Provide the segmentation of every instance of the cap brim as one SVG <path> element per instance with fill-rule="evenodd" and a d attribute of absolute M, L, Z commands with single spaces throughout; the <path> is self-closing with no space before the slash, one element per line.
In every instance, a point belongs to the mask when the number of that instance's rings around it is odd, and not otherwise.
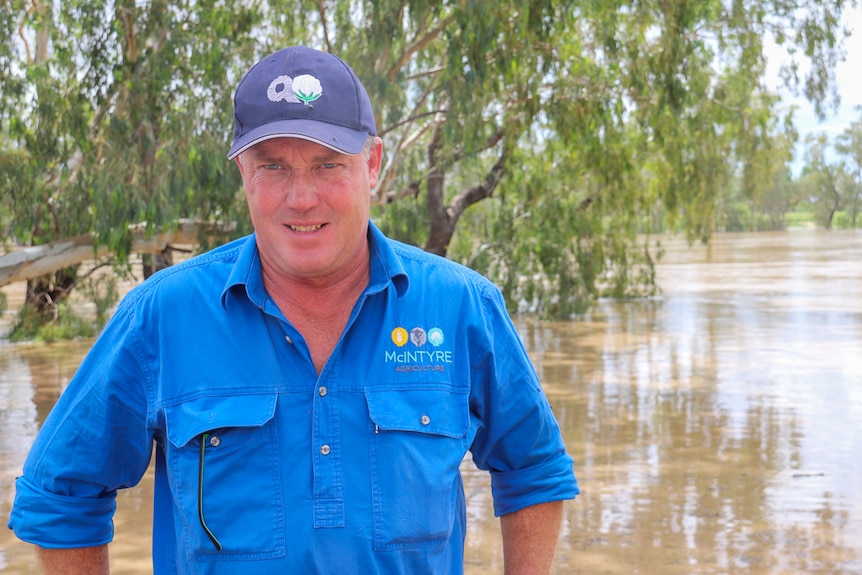
<path fill-rule="evenodd" d="M 362 151 L 369 135 L 366 131 L 358 131 L 328 123 L 314 120 L 300 119 L 278 121 L 263 125 L 250 131 L 234 141 L 233 145 L 228 153 L 227 158 L 232 160 L 244 151 L 257 144 L 264 141 L 277 138 L 295 138 L 313 142 L 343 154 L 354 155 Z"/>

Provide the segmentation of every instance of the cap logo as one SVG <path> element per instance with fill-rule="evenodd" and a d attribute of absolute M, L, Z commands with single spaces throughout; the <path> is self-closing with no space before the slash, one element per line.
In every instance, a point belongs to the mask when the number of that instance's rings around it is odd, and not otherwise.
<path fill-rule="evenodd" d="M 307 105 L 321 97 L 323 91 L 319 80 L 313 76 L 305 74 L 295 78 L 285 75 L 278 76 L 271 82 L 267 90 L 267 96 L 270 101 L 275 102 L 284 101 L 290 103 L 302 103 Z"/>

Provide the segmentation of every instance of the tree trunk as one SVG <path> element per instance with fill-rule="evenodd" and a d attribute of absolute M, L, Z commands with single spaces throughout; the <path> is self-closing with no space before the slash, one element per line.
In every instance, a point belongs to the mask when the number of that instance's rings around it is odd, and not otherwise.
<path fill-rule="evenodd" d="M 453 219 L 444 202 L 445 182 L 445 174 L 435 167 L 427 178 L 427 190 L 429 197 L 428 205 L 429 213 L 429 235 L 424 248 L 428 252 L 445 257 L 454 231 L 455 222 L 459 214 Z"/>
<path fill-rule="evenodd" d="M 142 264 L 144 279 L 148 278 L 159 270 L 167 268 L 173 265 L 173 252 L 169 248 L 163 251 L 150 254 L 144 254 L 142 258 Z"/>
<path fill-rule="evenodd" d="M 491 196 L 501 180 L 505 172 L 505 154 L 501 154 L 498 160 L 490 170 L 481 183 L 465 190 L 455 196 L 448 206 L 444 204 L 445 180 L 445 174 L 435 167 L 427 179 L 427 185 L 429 197 L 429 207 L 430 229 L 429 236 L 424 249 L 430 253 L 445 256 L 454 233 L 458 219 L 471 206 Z"/>
<path fill-rule="evenodd" d="M 34 278 L 27 281 L 25 297 L 25 304 L 35 309 L 38 315 L 47 319 L 53 319 L 57 317 L 58 305 L 70 296 L 76 282 L 78 265 L 70 267 L 66 267 L 51 273 Z"/>

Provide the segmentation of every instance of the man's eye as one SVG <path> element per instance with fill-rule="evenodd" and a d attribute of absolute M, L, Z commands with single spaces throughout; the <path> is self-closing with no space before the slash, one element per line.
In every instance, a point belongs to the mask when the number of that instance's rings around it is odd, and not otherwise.
<path fill-rule="evenodd" d="M 276 164 L 272 163 L 274 164 L 268 164 L 264 165 L 264 169 L 267 170 L 277 170 L 280 168 L 280 164 Z"/>
<path fill-rule="evenodd" d="M 324 169 L 328 169 L 326 170 L 332 169 L 337 167 L 339 165 L 336 163 L 324 163 L 320 166 Z"/>

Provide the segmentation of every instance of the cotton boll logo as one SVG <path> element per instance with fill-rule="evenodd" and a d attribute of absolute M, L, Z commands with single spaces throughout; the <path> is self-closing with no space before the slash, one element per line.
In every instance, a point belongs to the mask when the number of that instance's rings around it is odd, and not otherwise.
<path fill-rule="evenodd" d="M 443 332 L 440 328 L 434 327 L 429 330 L 427 336 L 430 343 L 435 347 L 439 347 L 444 341 L 444 336 Z"/>
<path fill-rule="evenodd" d="M 322 88 L 318 79 L 310 75 L 300 75 L 293 79 L 292 88 L 294 95 L 306 105 L 308 105 L 322 96 Z"/>

